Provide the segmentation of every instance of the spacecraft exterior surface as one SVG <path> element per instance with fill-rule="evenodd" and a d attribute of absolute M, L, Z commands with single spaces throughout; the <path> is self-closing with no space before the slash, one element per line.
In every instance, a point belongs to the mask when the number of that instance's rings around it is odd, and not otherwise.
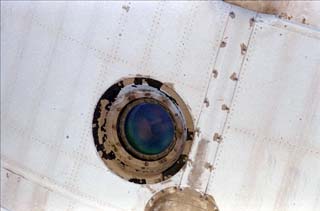
<path fill-rule="evenodd" d="M 165 210 L 171 207 L 177 210 L 220 210 L 224 211 L 243 210 L 249 211 L 292 210 L 320 210 L 320 31 L 316 20 L 299 22 L 248 10 L 221 1 L 159 2 L 146 1 L 120 2 L 1 2 L 1 207 L 10 211 L 43 210 L 49 211 L 130 210 L 134 211 Z M 161 146 L 151 142 L 156 139 L 163 141 Z M 319 3 L 315 3 L 315 10 L 320 11 Z"/>

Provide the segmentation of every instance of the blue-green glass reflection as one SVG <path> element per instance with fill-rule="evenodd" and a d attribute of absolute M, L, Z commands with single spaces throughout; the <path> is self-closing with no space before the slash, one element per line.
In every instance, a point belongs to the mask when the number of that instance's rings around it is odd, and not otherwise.
<path fill-rule="evenodd" d="M 127 115 L 125 122 L 125 134 L 128 141 L 131 146 L 136 150 L 141 153 L 149 155 L 153 155 L 158 154 L 162 152 L 168 148 L 173 140 L 174 134 L 174 126 L 171 118 L 169 113 L 159 104 L 147 103 L 142 103 L 133 107 Z"/>

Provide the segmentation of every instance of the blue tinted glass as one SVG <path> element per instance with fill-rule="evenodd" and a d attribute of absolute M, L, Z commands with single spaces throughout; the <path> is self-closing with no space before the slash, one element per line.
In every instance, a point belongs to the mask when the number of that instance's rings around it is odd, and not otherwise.
<path fill-rule="evenodd" d="M 126 117 L 125 122 L 125 134 L 128 141 L 131 146 L 136 150 L 141 153 L 149 155 L 153 155 L 158 154 L 162 152 L 169 147 L 173 140 L 174 134 L 174 126 L 171 118 L 169 113 L 159 104 L 147 103 L 142 103 L 133 107 Z"/>

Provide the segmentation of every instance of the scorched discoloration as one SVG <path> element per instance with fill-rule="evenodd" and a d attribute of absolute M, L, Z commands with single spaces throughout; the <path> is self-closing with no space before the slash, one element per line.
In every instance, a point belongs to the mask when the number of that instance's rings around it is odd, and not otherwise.
<path fill-rule="evenodd" d="M 201 139 L 198 145 L 197 152 L 195 157 L 193 161 L 193 168 L 192 168 L 189 176 L 188 177 L 188 183 L 192 188 L 196 188 L 201 186 L 201 176 L 204 170 L 205 170 L 207 146 L 208 146 L 209 141 L 205 139 Z"/>

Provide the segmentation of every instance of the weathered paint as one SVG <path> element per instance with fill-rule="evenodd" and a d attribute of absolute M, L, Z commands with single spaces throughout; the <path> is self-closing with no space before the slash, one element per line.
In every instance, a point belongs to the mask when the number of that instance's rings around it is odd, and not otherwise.
<path fill-rule="evenodd" d="M 213 197 L 209 195 L 203 194 L 192 189 L 188 188 L 169 187 L 169 188 L 164 189 L 157 193 L 152 197 L 151 197 L 146 206 L 145 211 L 165 211 L 169 210 L 174 211 L 182 211 L 180 210 L 189 211 L 201 211 L 205 210 L 210 211 L 219 211 L 218 207 Z"/>
<path fill-rule="evenodd" d="M 261 0 L 224 0 L 224 1 L 241 7 L 261 13 L 272 14 L 276 15 L 280 18 L 291 20 L 300 23 L 317 27 L 318 29 L 320 26 L 319 20 L 320 18 L 320 1 L 299 1 L 283 0 L 279 1 Z"/>
<path fill-rule="evenodd" d="M 94 113 L 92 123 L 92 132 L 95 146 L 98 153 L 105 165 L 114 173 L 124 179 L 138 184 L 157 183 L 168 179 L 176 174 L 185 164 L 191 148 L 193 139 L 194 126 L 190 112 L 187 106 L 176 92 L 165 84 L 152 78 L 144 77 L 134 77 L 124 78 L 111 85 L 102 95 L 98 101 Z M 142 103 L 140 102 L 153 101 L 160 104 L 169 112 L 174 124 L 175 132 L 171 146 L 161 153 L 156 155 L 147 155 L 140 153 L 133 154 L 128 143 L 125 142 L 125 134 L 119 129 L 123 123 L 125 114 L 129 104 Z"/>

